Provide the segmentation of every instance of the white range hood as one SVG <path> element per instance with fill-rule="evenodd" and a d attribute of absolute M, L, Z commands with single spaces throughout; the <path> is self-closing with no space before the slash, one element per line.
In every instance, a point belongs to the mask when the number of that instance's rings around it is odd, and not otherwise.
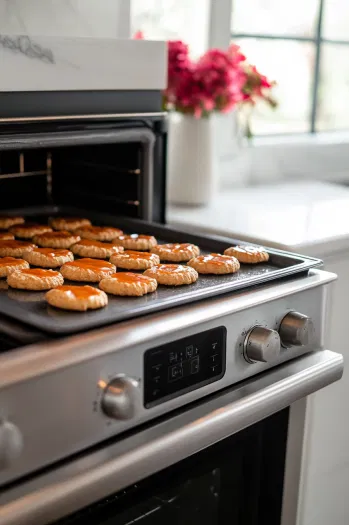
<path fill-rule="evenodd" d="M 166 43 L 162 42 L 144 41 L 130 39 L 130 0 L 0 0 L 0 69 L 1 73 L 0 92 L 68 91 L 125 90 L 161 90 L 166 87 L 167 73 Z"/>
<path fill-rule="evenodd" d="M 163 90 L 166 85 L 166 47 L 164 42 L 93 38 L 83 38 L 39 36 L 0 34 L 0 67 L 1 75 L 0 92 L 31 91 L 109 90 Z"/>

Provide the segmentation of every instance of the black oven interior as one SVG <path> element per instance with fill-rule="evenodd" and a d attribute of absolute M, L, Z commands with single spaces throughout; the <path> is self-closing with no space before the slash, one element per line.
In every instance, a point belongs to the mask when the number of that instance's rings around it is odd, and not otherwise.
<path fill-rule="evenodd" d="M 78 206 L 124 216 L 150 220 L 163 223 L 165 219 L 165 193 L 166 123 L 162 117 L 153 120 L 90 124 L 68 125 L 48 128 L 3 130 L 0 136 L 0 209 L 13 209 L 31 206 L 60 205 Z M 147 202 L 149 190 L 151 202 Z"/>
<path fill-rule="evenodd" d="M 88 522 L 91 525 L 220 525 L 258 525 L 266 523 L 270 525 L 280 525 L 285 458 L 289 415 L 289 409 L 285 409 L 254 425 L 134 485 L 58 522 L 53 525 L 82 525 Z"/>
<path fill-rule="evenodd" d="M 0 215 L 3 210 L 8 212 L 30 208 L 42 209 L 46 207 L 63 206 L 88 209 L 92 211 L 165 223 L 165 213 L 167 124 L 164 116 L 160 115 L 141 120 L 133 119 L 108 121 L 69 123 L 20 124 L 3 126 L 0 131 Z M 27 327 L 23 330 L 22 326 L 1 315 L 0 352 L 4 351 L 42 339 L 42 334 Z M 40 212 L 34 219 L 40 221 Z"/>

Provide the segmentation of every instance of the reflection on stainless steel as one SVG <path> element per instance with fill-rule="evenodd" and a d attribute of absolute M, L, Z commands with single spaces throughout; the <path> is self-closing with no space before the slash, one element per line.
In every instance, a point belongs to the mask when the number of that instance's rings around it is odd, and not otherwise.
<path fill-rule="evenodd" d="M 47 175 L 47 171 L 45 170 L 42 170 L 38 171 L 26 172 L 10 173 L 6 173 L 0 174 L 0 180 L 10 179 L 14 178 L 23 177 L 29 177 L 43 175 Z"/>
<path fill-rule="evenodd" d="M 20 457 L 23 447 L 23 438 L 20 431 L 16 425 L 11 422 L 7 421 L 2 421 L 0 418 L 0 470 L 5 469 Z"/>
<path fill-rule="evenodd" d="M 311 343 L 314 336 L 314 327 L 312 319 L 306 315 L 292 311 L 285 316 L 281 322 L 279 332 L 282 344 L 284 347 L 299 346 L 305 346 Z"/>
<path fill-rule="evenodd" d="M 291 406 L 289 419 L 287 441 L 283 497 L 281 523 L 281 525 L 295 525 L 297 521 L 298 501 L 300 486 L 302 463 L 304 432 L 306 414 L 307 398 L 302 398 Z"/>
<path fill-rule="evenodd" d="M 147 112 L 143 113 L 116 113 L 77 115 L 50 116 L 28 117 L 0 118 L 0 123 L 17 123 L 24 122 L 28 123 L 33 122 L 68 121 L 81 120 L 87 120 L 94 119 L 92 120 L 107 119 L 118 119 L 137 118 L 158 117 L 165 116 L 167 112 Z"/>
<path fill-rule="evenodd" d="M 244 354 L 246 361 L 250 363 L 261 362 L 271 362 L 279 356 L 281 343 L 280 342 L 280 338 L 278 332 L 261 326 L 254 326 L 248 333 L 244 342 Z"/>
<path fill-rule="evenodd" d="M 21 152 L 19 156 L 20 173 L 24 173 L 25 169 L 24 171 L 24 154 Z"/>
<path fill-rule="evenodd" d="M 124 420 L 131 419 L 135 413 L 135 398 L 140 397 L 139 384 L 135 379 L 122 376 L 112 379 L 104 389 L 102 400 L 102 411 L 109 417 L 118 420 Z"/>
<path fill-rule="evenodd" d="M 255 423 L 319 389 L 339 379 L 343 371 L 343 357 L 327 350 L 309 354 L 272 370 L 268 373 L 232 389 L 225 394 L 217 395 L 212 399 L 186 411 L 146 430 L 138 432 L 120 442 L 45 475 L 23 485 L 3 493 L 0 497 L 0 525 L 44 525 L 77 509 L 118 491 L 206 447 Z"/>

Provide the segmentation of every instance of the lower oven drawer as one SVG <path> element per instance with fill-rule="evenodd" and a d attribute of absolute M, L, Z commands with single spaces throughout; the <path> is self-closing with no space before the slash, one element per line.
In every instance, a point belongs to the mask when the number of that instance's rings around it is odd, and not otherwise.
<path fill-rule="evenodd" d="M 206 399 L 117 441 L 106 445 L 66 464 L 6 490 L 0 495 L 0 525 L 47 525 L 51 523 L 81 525 L 87 521 L 93 525 L 129 524 L 154 525 L 158 523 L 206 523 L 212 525 L 224 525 L 227 521 L 239 525 L 260 524 L 259 517 L 268 516 L 269 525 L 279 523 L 281 513 L 282 485 L 287 439 L 290 432 L 288 407 L 312 393 L 340 378 L 343 371 L 343 359 L 341 355 L 325 350 L 308 354 Z M 301 441 L 303 437 L 300 432 L 298 437 Z"/>

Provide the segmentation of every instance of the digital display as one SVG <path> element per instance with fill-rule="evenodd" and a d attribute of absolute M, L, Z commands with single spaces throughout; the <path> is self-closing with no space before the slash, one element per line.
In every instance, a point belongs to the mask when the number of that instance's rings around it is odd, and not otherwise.
<path fill-rule="evenodd" d="M 146 351 L 144 355 L 144 406 L 148 408 L 218 380 L 225 374 L 226 339 L 226 328 L 222 326 L 184 338 L 150 350 Z"/>

